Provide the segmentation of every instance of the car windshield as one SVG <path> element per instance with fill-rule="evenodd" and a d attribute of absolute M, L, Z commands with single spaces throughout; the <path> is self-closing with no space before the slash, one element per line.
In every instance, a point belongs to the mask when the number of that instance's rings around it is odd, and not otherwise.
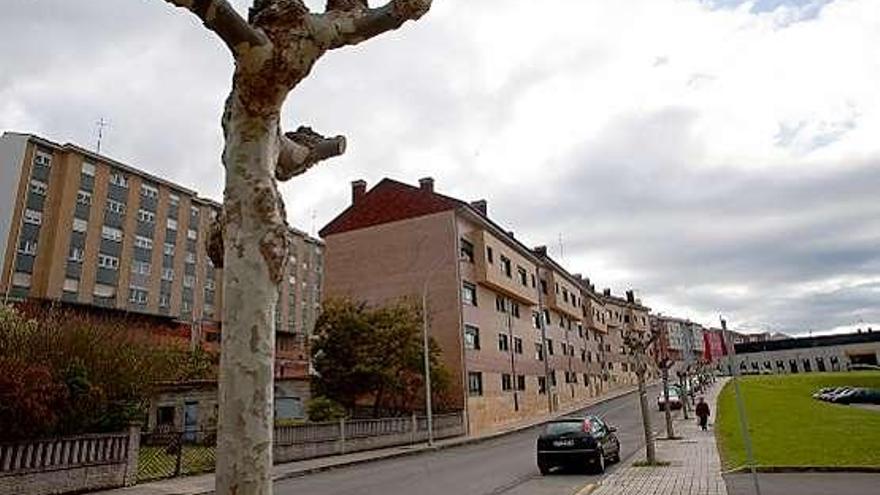
<path fill-rule="evenodd" d="M 568 433 L 579 432 L 583 430 L 583 420 L 571 420 L 573 421 L 555 422 L 548 423 L 545 430 L 545 434 L 556 435 Z"/>

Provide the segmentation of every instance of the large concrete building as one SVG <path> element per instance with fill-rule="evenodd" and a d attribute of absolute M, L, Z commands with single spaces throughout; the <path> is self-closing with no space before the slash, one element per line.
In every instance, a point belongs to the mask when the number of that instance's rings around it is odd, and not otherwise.
<path fill-rule="evenodd" d="M 870 331 L 846 334 L 811 337 L 759 340 L 735 344 L 735 354 L 732 360 L 741 373 L 756 374 L 780 374 L 837 371 L 845 371 L 856 365 L 864 365 L 876 367 L 880 364 L 880 332 Z M 718 363 L 719 369 L 730 372 L 729 361 L 723 360 Z"/>
<path fill-rule="evenodd" d="M 212 347 L 220 338 L 220 318 L 222 311 L 222 270 L 213 266 L 204 247 L 209 226 L 220 210 L 220 204 L 198 196 L 196 192 L 127 165 L 69 143 L 61 145 L 31 134 L 6 133 L 0 139 L 0 291 L 5 299 L 34 298 L 97 306 L 116 310 L 161 315 L 191 326 L 195 337 Z M 276 315 L 277 343 L 276 375 L 281 376 L 305 376 L 308 372 L 308 338 L 319 308 L 322 279 L 322 242 L 292 228 L 290 234 L 293 247 Z"/>
<path fill-rule="evenodd" d="M 380 304 L 407 296 L 419 300 L 426 290 L 431 334 L 441 347 L 443 360 L 453 377 L 452 406 L 466 411 L 470 433 L 496 429 L 504 425 L 582 404 L 586 399 L 632 381 L 630 359 L 621 352 L 620 332 L 625 329 L 647 330 L 647 310 L 630 293 L 626 299 L 597 293 L 587 280 L 570 273 L 547 255 L 546 248 L 529 248 L 513 234 L 490 219 L 485 200 L 470 203 L 436 193 L 432 179 L 425 178 L 415 187 L 385 178 L 368 192 L 364 181 L 352 183 L 352 204 L 319 232 L 326 242 L 324 295 Z"/>

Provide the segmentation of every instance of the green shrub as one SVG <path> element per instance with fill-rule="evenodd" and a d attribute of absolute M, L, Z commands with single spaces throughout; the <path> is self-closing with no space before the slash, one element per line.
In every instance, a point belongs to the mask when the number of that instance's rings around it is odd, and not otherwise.
<path fill-rule="evenodd" d="M 345 409 L 338 403 L 326 397 L 321 396 L 311 399 L 307 404 L 307 413 L 310 421 L 318 422 L 338 420 L 346 416 Z"/>

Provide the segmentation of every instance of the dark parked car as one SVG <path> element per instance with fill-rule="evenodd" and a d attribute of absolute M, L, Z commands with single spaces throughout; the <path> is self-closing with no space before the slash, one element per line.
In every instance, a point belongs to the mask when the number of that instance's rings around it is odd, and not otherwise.
<path fill-rule="evenodd" d="M 559 418 L 548 423 L 537 441 L 537 463 L 541 474 L 547 474 L 553 467 L 590 467 L 594 473 L 604 473 L 606 462 L 618 462 L 620 458 L 620 443 L 615 433 L 616 429 L 595 416 Z"/>

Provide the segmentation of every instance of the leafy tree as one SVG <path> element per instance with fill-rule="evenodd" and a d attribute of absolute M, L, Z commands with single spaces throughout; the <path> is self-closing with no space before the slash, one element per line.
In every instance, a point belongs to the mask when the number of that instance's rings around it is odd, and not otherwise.
<path fill-rule="evenodd" d="M 372 406 L 374 416 L 387 412 L 399 414 L 424 408 L 424 378 L 422 324 L 421 309 L 407 300 L 371 309 L 364 303 L 341 299 L 326 301 L 315 327 L 316 340 L 313 345 L 313 363 L 318 374 L 316 385 L 321 394 L 338 402 L 351 411 L 362 405 Z M 450 382 L 450 376 L 440 360 L 440 348 L 432 337 L 429 341 L 429 352 L 432 380 L 432 394 L 440 404 L 444 403 Z"/>
<path fill-rule="evenodd" d="M 11 307 L 0 305 L 0 437 L 11 438 L 57 435 L 119 430 L 131 422 L 143 418 L 154 385 L 158 382 L 214 377 L 214 358 L 201 350 L 190 351 L 186 341 L 159 338 L 153 329 L 133 321 L 92 317 L 66 310 L 30 310 L 30 319 Z"/>

